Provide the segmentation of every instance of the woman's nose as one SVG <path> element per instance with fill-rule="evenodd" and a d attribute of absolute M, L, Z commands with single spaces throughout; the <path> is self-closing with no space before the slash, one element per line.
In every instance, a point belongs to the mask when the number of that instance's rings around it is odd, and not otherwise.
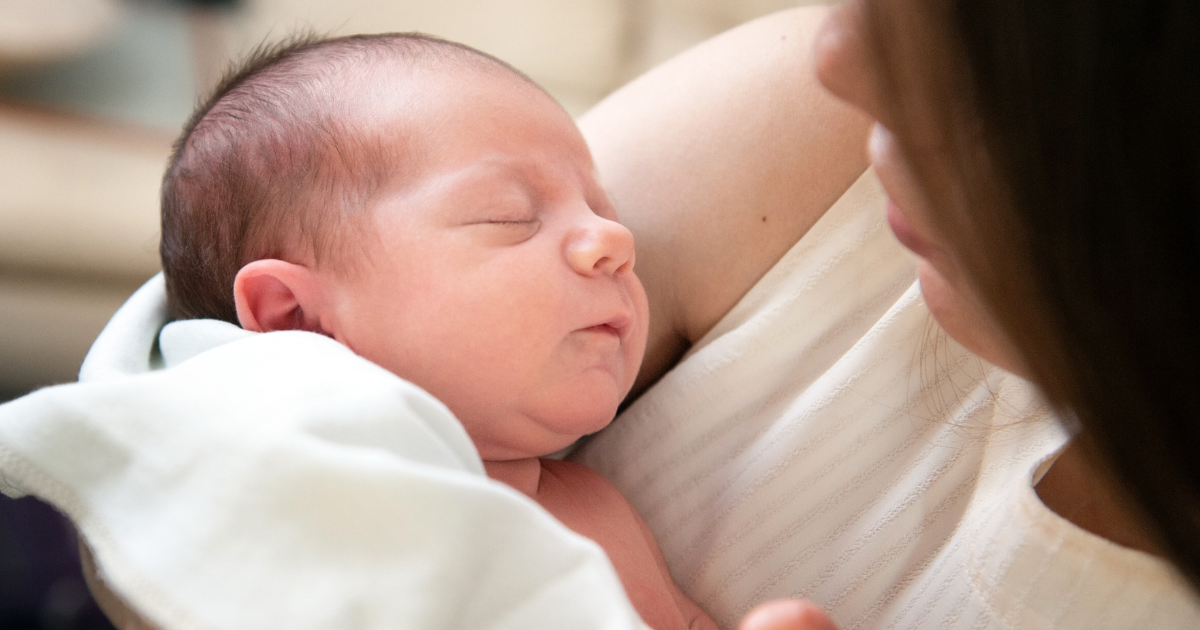
<path fill-rule="evenodd" d="M 832 10 L 821 26 L 814 42 L 814 54 L 816 74 L 823 85 L 833 94 L 857 107 L 873 118 L 880 119 L 879 84 L 874 52 L 871 47 L 867 25 L 866 7 L 862 1 L 850 1 Z"/>
<path fill-rule="evenodd" d="M 616 222 L 592 214 L 583 224 L 576 227 L 570 232 L 566 244 L 566 256 L 568 263 L 576 272 L 586 275 L 602 274 L 611 275 L 632 270 L 635 258 L 634 243 L 633 236 L 626 227 Z"/>

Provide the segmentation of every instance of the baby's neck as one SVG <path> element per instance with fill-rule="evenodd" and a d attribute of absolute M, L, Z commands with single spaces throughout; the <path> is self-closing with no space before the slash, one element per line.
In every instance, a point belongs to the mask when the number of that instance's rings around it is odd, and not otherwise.
<path fill-rule="evenodd" d="M 483 461 L 485 470 L 489 478 L 508 485 L 532 498 L 536 498 L 540 481 L 542 470 L 539 458 L 525 458 L 527 459 L 496 461 Z"/>

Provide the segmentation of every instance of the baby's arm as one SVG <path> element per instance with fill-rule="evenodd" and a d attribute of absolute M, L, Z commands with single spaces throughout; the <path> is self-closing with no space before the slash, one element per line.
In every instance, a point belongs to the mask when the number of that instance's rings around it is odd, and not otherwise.
<path fill-rule="evenodd" d="M 615 487 L 600 475 L 588 469 L 617 494 L 621 502 L 635 520 L 645 545 L 652 551 L 658 569 L 671 590 L 675 603 L 684 619 L 688 630 L 718 630 L 716 624 L 702 608 L 685 593 L 681 589 L 671 576 L 660 546 L 657 540 L 642 517 Z"/>
<path fill-rule="evenodd" d="M 544 508 L 574 531 L 597 542 L 609 556 L 633 605 L 646 623 L 655 630 L 716 630 L 717 626 L 702 609 L 681 591 L 670 575 L 657 541 L 636 511 L 612 484 L 592 469 L 574 462 L 543 460 L 541 477 L 535 498 Z"/>
<path fill-rule="evenodd" d="M 641 517 L 631 505 L 621 496 L 637 521 L 647 546 L 653 550 L 657 564 L 662 574 L 669 583 L 676 603 L 687 624 L 688 630 L 717 630 L 717 626 L 707 613 L 681 589 L 671 576 L 657 540 Z M 765 628 L 761 630 L 775 630 Z"/>

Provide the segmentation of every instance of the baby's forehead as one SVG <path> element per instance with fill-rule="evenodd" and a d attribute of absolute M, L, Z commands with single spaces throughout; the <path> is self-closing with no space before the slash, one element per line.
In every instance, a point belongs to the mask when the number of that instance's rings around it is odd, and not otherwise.
<path fill-rule="evenodd" d="M 326 110 L 324 117 L 333 136 L 322 150 L 334 171 L 350 181 L 366 182 L 369 186 L 354 191 L 372 198 L 399 192 L 430 179 L 458 180 L 465 165 L 473 166 L 469 181 L 476 190 L 494 182 L 506 185 L 517 179 L 542 179 L 539 175 L 556 165 L 591 171 L 590 155 L 570 116 L 547 93 L 520 74 L 486 58 L 468 63 L 456 58 L 429 58 L 381 57 L 360 64 L 316 99 Z"/>
<path fill-rule="evenodd" d="M 443 143 L 442 134 L 448 126 L 463 123 L 448 113 L 464 101 L 478 98 L 478 87 L 485 83 L 492 87 L 490 94 L 508 108 L 535 95 L 541 98 L 549 98 L 541 89 L 516 73 L 486 61 L 468 64 L 451 59 L 417 60 L 394 58 L 371 60 L 346 73 L 342 80 L 329 82 L 309 105 L 325 110 L 320 116 L 345 133 L 354 133 L 362 143 L 384 143 L 423 146 L 428 150 Z M 499 124 L 504 124 L 503 115 L 498 111 L 493 114 Z"/>
<path fill-rule="evenodd" d="M 347 98 L 364 97 L 376 101 L 397 97 L 410 97 L 395 99 L 401 102 L 410 100 L 421 101 L 423 96 L 431 94 L 450 95 L 470 92 L 474 85 L 485 82 L 511 88 L 514 93 L 536 93 L 550 97 L 542 88 L 514 69 L 489 58 L 473 54 L 463 56 L 428 55 L 416 58 L 394 55 L 365 59 L 350 72 L 328 85 L 334 94 Z"/>
<path fill-rule="evenodd" d="M 549 94 L 514 71 L 488 62 L 466 65 L 447 60 L 414 62 L 402 59 L 377 61 L 363 67 L 331 97 L 341 101 L 331 107 L 330 118 L 350 121 L 364 143 L 383 143 L 393 150 L 404 148 L 402 157 L 417 160 L 467 145 L 485 144 L 493 138 L 488 127 L 505 127 L 537 121 L 532 127 L 537 131 L 567 127 L 574 133 L 574 123 Z M 461 127 L 479 128 L 482 133 L 475 135 L 458 133 Z M 564 137 L 566 142 L 576 139 Z"/>

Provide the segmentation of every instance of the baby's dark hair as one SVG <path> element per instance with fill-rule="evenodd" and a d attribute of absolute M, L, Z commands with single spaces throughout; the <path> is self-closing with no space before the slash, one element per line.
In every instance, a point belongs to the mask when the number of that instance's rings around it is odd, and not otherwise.
<path fill-rule="evenodd" d="M 341 228 L 393 174 L 397 157 L 387 154 L 377 135 L 354 124 L 352 97 L 346 98 L 345 81 L 382 60 L 399 60 L 417 65 L 436 64 L 467 70 L 509 73 L 532 85 L 532 80 L 502 61 L 467 46 L 416 33 L 389 33 L 328 38 L 305 34 L 258 48 L 220 82 L 212 95 L 195 110 L 176 143 L 162 183 L 160 252 L 170 311 L 175 319 L 214 318 L 238 324 L 233 292 L 234 279 L 242 266 L 257 259 L 296 257 L 295 251 L 305 251 L 317 265 L 348 244 L 340 241 Z"/>

